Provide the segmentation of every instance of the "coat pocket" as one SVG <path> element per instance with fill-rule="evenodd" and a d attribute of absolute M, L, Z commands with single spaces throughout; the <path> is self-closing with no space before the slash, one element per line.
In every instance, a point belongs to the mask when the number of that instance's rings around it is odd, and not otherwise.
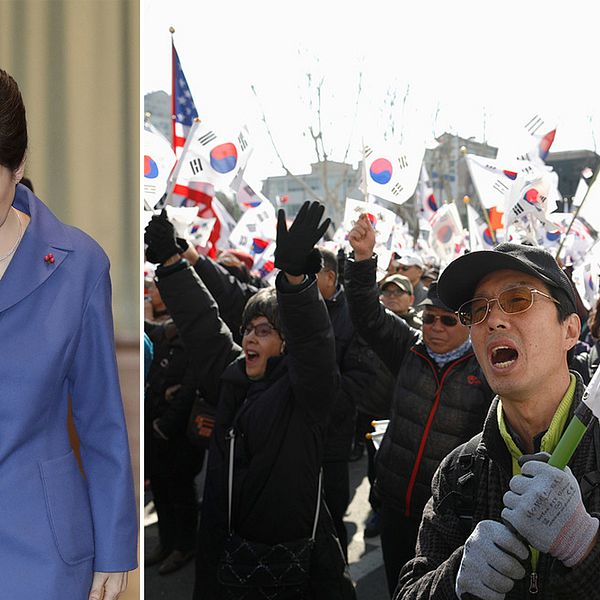
<path fill-rule="evenodd" d="M 94 540 L 93 525 L 87 486 L 78 466 L 74 453 L 70 451 L 67 455 L 39 463 L 40 472 L 43 485 L 47 512 L 52 532 L 59 554 L 65 563 L 72 565 L 89 560 L 94 557 Z"/>

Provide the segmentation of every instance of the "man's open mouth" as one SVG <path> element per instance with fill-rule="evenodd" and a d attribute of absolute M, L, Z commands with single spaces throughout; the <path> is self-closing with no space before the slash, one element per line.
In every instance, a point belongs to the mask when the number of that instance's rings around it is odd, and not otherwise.
<path fill-rule="evenodd" d="M 491 356 L 491 362 L 494 367 L 502 369 L 507 368 L 517 360 L 518 356 L 518 352 L 516 349 L 506 346 L 499 346 L 492 349 Z"/>

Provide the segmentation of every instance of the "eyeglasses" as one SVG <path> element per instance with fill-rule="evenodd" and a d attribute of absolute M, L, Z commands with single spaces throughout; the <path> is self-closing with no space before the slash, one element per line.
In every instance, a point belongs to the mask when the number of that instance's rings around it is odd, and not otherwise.
<path fill-rule="evenodd" d="M 408 294 L 408 292 L 404 290 L 399 289 L 397 290 L 393 290 L 388 288 L 381 291 L 381 295 L 383 296 L 390 297 L 399 297 L 403 295 L 404 294 Z"/>
<path fill-rule="evenodd" d="M 502 311 L 507 314 L 518 314 L 526 311 L 532 306 L 534 299 L 534 294 L 538 294 L 546 298 L 559 305 L 558 301 L 547 294 L 538 290 L 524 286 L 519 286 L 504 291 L 495 298 L 475 298 L 461 305 L 457 311 L 460 321 L 465 325 L 469 327 L 483 322 L 486 318 L 491 308 L 491 303 L 496 301 Z"/>
<path fill-rule="evenodd" d="M 249 324 L 241 328 L 241 332 L 242 336 L 246 336 L 251 334 L 254 330 L 256 337 L 266 337 L 270 335 L 274 331 L 278 330 L 269 323 L 258 323 L 260 324 L 253 325 Z"/>
<path fill-rule="evenodd" d="M 438 318 L 442 324 L 448 327 L 453 327 L 458 324 L 458 320 L 456 317 L 449 315 L 438 315 L 431 313 L 424 313 L 422 316 L 422 323 L 428 325 L 432 325 Z"/>

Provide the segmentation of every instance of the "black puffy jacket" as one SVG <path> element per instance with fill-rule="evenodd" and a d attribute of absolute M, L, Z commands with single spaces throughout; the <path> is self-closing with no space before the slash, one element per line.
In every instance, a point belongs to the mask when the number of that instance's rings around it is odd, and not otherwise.
<path fill-rule="evenodd" d="M 379 302 L 376 281 L 376 257 L 369 260 L 356 262 L 350 259 L 346 263 L 346 291 L 354 324 L 360 333 L 384 362 L 396 380 L 394 389 L 390 423 L 378 453 L 376 489 L 381 501 L 410 516 L 419 517 L 431 494 L 430 487 L 433 475 L 442 459 L 454 448 L 469 439 L 480 430 L 493 396 L 473 352 L 469 351 L 439 369 L 429 355 L 418 331 L 408 326 L 405 321 L 384 308 Z"/>
<path fill-rule="evenodd" d="M 261 380 L 252 381 L 247 378 L 241 348 L 234 343 L 229 330 L 220 318 L 216 303 L 192 268 L 175 267 L 157 270 L 159 290 L 201 376 L 207 397 L 218 399 L 216 423 L 211 442 L 199 534 L 195 595 L 195 600 L 217 600 L 222 596 L 216 577 L 216 569 L 227 530 L 227 460 L 229 445 L 225 437 L 235 419 L 237 435 L 233 491 L 233 526 L 236 533 L 250 540 L 270 544 L 308 537 L 312 528 L 317 496 L 318 475 L 323 456 L 324 436 L 333 397 L 338 385 L 333 333 L 328 315 L 313 276 L 301 286 L 290 286 L 281 274 L 277 277 L 278 300 L 283 335 L 286 341 L 286 354 L 269 360 L 267 372 Z M 348 590 L 343 556 L 333 532 L 333 523 L 324 507 L 320 516 L 311 574 L 315 599 L 341 599 Z"/>
<path fill-rule="evenodd" d="M 334 332 L 336 355 L 336 360 L 341 376 L 339 389 L 334 401 L 326 437 L 324 462 L 348 461 L 354 437 L 357 405 L 373 384 L 375 377 L 374 361 L 365 350 L 364 345 L 359 339 L 351 319 L 344 289 L 340 286 L 332 298 L 325 301 Z"/>

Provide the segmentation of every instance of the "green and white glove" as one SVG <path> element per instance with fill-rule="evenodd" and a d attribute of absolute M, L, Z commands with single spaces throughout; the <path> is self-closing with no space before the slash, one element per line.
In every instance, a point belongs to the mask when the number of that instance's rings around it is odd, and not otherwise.
<path fill-rule="evenodd" d="M 503 600 L 506 594 L 513 588 L 515 581 L 523 578 L 526 572 L 521 562 L 529 557 L 529 549 L 504 524 L 489 520 L 480 521 L 465 543 L 463 554 L 456 581 L 455 591 L 458 598 L 462 598 L 464 594 L 470 594 L 482 600 Z"/>
<path fill-rule="evenodd" d="M 588 514 L 583 504 L 580 489 L 577 481 L 567 466 L 564 471 L 534 459 L 524 463 L 522 467 L 522 474 L 513 477 L 510 482 L 510 490 L 504 496 L 504 508 L 501 514 L 532 546 L 555 557 L 568 567 L 578 564 L 584 557 L 598 531 L 599 520 Z"/>

